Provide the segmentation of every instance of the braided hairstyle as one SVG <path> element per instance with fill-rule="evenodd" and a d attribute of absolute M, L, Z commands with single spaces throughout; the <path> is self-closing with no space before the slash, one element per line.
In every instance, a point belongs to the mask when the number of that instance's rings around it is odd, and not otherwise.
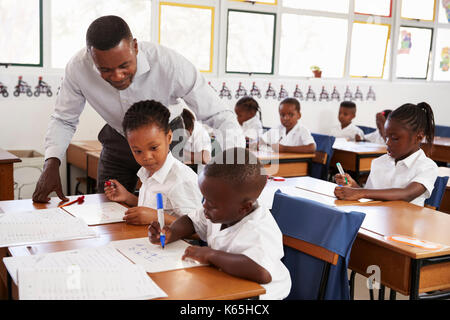
<path fill-rule="evenodd" d="M 128 132 L 138 129 L 138 128 L 152 124 L 157 126 L 166 133 L 165 134 L 169 133 L 170 128 L 169 124 L 170 112 L 164 105 L 159 102 L 152 100 L 146 100 L 134 103 L 127 111 L 122 122 L 123 130 L 126 136 Z"/>
<path fill-rule="evenodd" d="M 259 113 L 259 117 L 262 122 L 262 117 L 261 110 L 257 101 L 253 98 L 249 96 L 245 96 L 241 98 L 236 102 L 236 106 L 242 107 L 243 108 L 247 111 L 254 111 L 257 113 Z"/>
<path fill-rule="evenodd" d="M 187 109 L 183 109 L 181 115 L 182 118 L 184 123 L 185 129 L 190 132 L 192 132 L 194 128 L 194 124 L 195 120 L 194 115 Z"/>
<path fill-rule="evenodd" d="M 426 141 L 430 146 L 433 142 L 434 138 L 435 126 L 434 115 L 431 107 L 426 102 L 422 102 L 416 105 L 409 103 L 404 104 L 390 113 L 387 120 L 394 119 L 400 122 L 406 126 L 414 133 L 423 132 L 426 138 Z"/>

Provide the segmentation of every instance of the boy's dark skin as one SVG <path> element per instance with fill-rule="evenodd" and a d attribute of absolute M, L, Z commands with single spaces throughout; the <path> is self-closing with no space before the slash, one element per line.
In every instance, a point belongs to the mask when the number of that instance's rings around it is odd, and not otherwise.
<path fill-rule="evenodd" d="M 355 118 L 356 114 L 356 108 L 353 108 L 343 107 L 342 106 L 339 108 L 338 119 L 341 124 L 341 129 L 343 129 L 350 125 L 353 119 Z M 364 140 L 360 136 L 356 134 L 355 137 L 355 141 L 360 141 Z"/>
<path fill-rule="evenodd" d="M 254 204 L 264 186 L 257 181 L 248 181 L 242 185 L 233 184 L 222 178 L 205 176 L 202 171 L 199 177 L 199 186 L 204 198 L 203 208 L 205 216 L 213 222 L 222 224 L 221 230 L 225 229 L 237 223 L 254 210 Z M 263 284 L 268 283 L 272 280 L 270 273 L 264 268 L 245 255 L 241 254 L 235 254 L 213 249 L 208 247 L 190 246 L 184 252 L 183 259 L 190 258 L 198 261 L 202 263 L 211 264 L 231 275 L 250 280 Z M 191 219 L 186 215 L 179 218 L 169 226 L 165 226 L 163 230 L 166 235 L 166 244 L 195 234 L 195 230 Z M 155 244 L 160 244 L 159 235 L 161 231 L 158 222 L 154 221 L 149 227 L 149 237 L 151 242 Z"/>

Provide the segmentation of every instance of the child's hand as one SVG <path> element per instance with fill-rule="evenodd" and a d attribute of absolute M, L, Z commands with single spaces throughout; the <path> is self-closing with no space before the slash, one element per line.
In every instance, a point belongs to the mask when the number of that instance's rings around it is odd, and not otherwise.
<path fill-rule="evenodd" d="M 160 244 L 159 236 L 161 232 L 161 228 L 158 221 L 153 221 L 148 227 L 148 237 L 151 243 L 156 244 Z M 166 236 L 166 244 L 172 241 L 171 237 L 172 235 L 172 230 L 170 230 L 170 226 L 164 226 L 163 231 L 163 232 Z"/>
<path fill-rule="evenodd" d="M 125 220 L 127 224 L 131 224 L 138 225 L 149 224 L 153 221 L 157 220 L 157 213 L 155 209 L 150 208 L 142 206 L 137 206 L 139 207 L 133 207 L 129 209 L 125 212 L 125 217 L 124 215 L 123 220 Z"/>
<path fill-rule="evenodd" d="M 278 153 L 282 151 L 280 151 L 281 145 L 278 143 L 274 143 L 276 144 L 271 144 L 272 151 Z"/>
<path fill-rule="evenodd" d="M 362 198 L 364 198 L 364 189 L 360 188 L 342 187 L 336 187 L 334 191 L 334 193 L 337 198 L 341 200 L 358 200 Z"/>
<path fill-rule="evenodd" d="M 359 186 L 355 180 L 347 173 L 345 173 L 345 176 L 344 176 L 340 174 L 336 174 L 335 177 L 336 184 L 340 185 L 341 186 L 351 187 L 355 188 L 359 188 Z M 345 177 L 347 178 L 348 183 L 346 182 Z"/>
<path fill-rule="evenodd" d="M 357 133 L 355 136 L 355 140 L 356 142 L 363 141 L 363 140 Z"/>
<path fill-rule="evenodd" d="M 182 260 L 184 260 L 188 258 L 195 260 L 203 264 L 208 264 L 209 262 L 209 257 L 213 252 L 214 250 L 208 247 L 204 246 L 205 247 L 195 246 L 190 246 L 186 248 L 186 249 L 183 256 L 182 255 Z"/>
<path fill-rule="evenodd" d="M 126 202 L 130 193 L 129 194 L 128 190 L 115 179 L 111 179 L 105 182 L 104 191 L 107 198 L 112 201 L 121 202 Z"/>

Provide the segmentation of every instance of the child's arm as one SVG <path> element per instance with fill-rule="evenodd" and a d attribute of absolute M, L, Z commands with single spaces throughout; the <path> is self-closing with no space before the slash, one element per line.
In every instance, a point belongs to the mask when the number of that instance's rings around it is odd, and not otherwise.
<path fill-rule="evenodd" d="M 157 211 L 151 208 L 142 206 L 136 206 L 138 207 L 133 207 L 129 209 L 125 212 L 125 216 L 123 218 L 127 224 L 140 225 L 150 224 L 152 222 L 158 220 L 157 215 Z M 172 216 L 168 214 L 164 213 L 164 218 L 165 224 L 169 224 L 176 220 L 176 217 Z"/>
<path fill-rule="evenodd" d="M 407 187 L 403 188 L 377 189 L 352 188 L 348 187 L 336 187 L 334 192 L 337 198 L 343 200 L 358 200 L 362 198 L 367 198 L 377 200 L 393 201 L 398 200 L 402 200 L 408 202 L 412 201 L 426 191 L 426 188 L 422 184 L 415 182 L 411 182 Z"/>
<path fill-rule="evenodd" d="M 270 273 L 264 268 L 245 255 L 241 254 L 235 254 L 213 249 L 208 247 L 191 246 L 186 249 L 182 259 L 191 258 L 202 263 L 208 263 L 213 265 L 227 273 L 237 277 L 243 278 L 263 284 L 271 282 L 272 279 Z"/>
<path fill-rule="evenodd" d="M 106 197 L 111 201 L 122 202 L 126 203 L 129 206 L 137 206 L 138 202 L 138 197 L 131 193 L 122 185 L 115 179 L 110 179 L 111 184 L 109 186 L 105 181 L 105 187 L 104 189 Z"/>
<path fill-rule="evenodd" d="M 278 152 L 283 152 L 302 153 L 314 153 L 316 148 L 314 143 L 311 143 L 307 145 L 295 146 L 287 146 L 280 144 L 278 146 Z"/>
<path fill-rule="evenodd" d="M 347 173 L 345 173 L 345 178 L 344 176 L 340 174 L 336 174 L 335 177 L 335 181 L 339 186 L 343 186 L 355 188 L 361 188 L 357 182 Z M 347 181 L 344 179 L 347 178 Z"/>
<path fill-rule="evenodd" d="M 192 235 L 195 233 L 195 229 L 192 220 L 186 215 L 180 217 L 173 222 L 169 225 L 166 225 L 166 221 L 163 230 L 166 236 L 166 243 L 173 242 L 178 240 Z M 159 239 L 161 230 L 157 219 L 149 225 L 148 232 L 149 239 L 151 243 L 155 244 L 159 244 L 160 240 Z"/>

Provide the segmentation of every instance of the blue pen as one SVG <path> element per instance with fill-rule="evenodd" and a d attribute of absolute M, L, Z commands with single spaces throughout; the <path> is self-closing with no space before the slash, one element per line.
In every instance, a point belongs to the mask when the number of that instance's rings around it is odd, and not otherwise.
<path fill-rule="evenodd" d="M 165 242 L 165 235 L 162 231 L 164 227 L 164 217 L 163 202 L 163 198 L 161 193 L 157 193 L 156 198 L 157 196 L 157 212 L 158 220 L 160 227 L 161 230 L 160 235 L 160 240 L 162 247 L 163 248 L 164 248 Z"/>

